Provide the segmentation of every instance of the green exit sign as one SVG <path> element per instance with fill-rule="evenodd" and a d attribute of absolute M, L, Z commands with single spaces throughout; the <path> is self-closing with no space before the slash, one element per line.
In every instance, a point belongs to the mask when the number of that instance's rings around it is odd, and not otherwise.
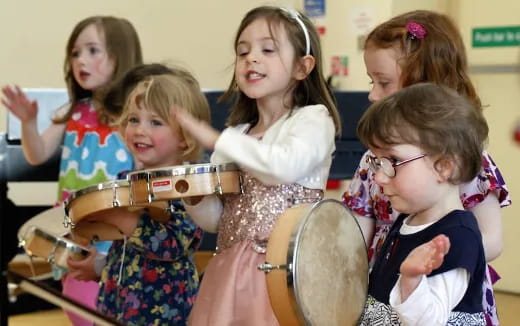
<path fill-rule="evenodd" d="M 472 33 L 472 47 L 499 47 L 516 46 L 520 46 L 520 26 L 504 26 L 502 27 L 493 27 L 477 28 L 473 28 Z"/>

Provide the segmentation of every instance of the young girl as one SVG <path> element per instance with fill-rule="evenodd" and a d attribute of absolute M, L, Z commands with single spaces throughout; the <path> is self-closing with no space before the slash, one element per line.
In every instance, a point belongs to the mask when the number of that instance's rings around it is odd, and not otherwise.
<path fill-rule="evenodd" d="M 206 196 L 199 202 L 188 199 L 186 208 L 194 220 L 209 231 L 216 232 L 218 224 L 217 254 L 208 264 L 190 320 L 191 325 L 278 325 L 269 302 L 264 273 L 256 268 L 265 261 L 266 245 L 275 222 L 284 210 L 298 203 L 315 202 L 322 199 L 335 146 L 334 137 L 339 131 L 339 116 L 333 99 L 322 74 L 321 50 L 317 33 L 309 19 L 295 11 L 272 7 L 258 7 L 248 12 L 240 24 L 235 41 L 236 60 L 234 77 L 226 94 L 236 99 L 228 120 L 229 128 L 220 133 L 181 110 L 174 111 L 179 123 L 206 147 L 214 150 L 211 159 L 213 163 L 236 162 L 241 168 L 243 194 L 222 197 Z"/>
<path fill-rule="evenodd" d="M 101 285 L 98 301 L 98 311 L 125 324 L 138 325 L 185 325 L 198 289 L 198 276 L 193 260 L 193 255 L 200 243 L 202 232 L 187 215 L 180 200 L 174 200 L 169 203 L 172 210 L 168 222 L 156 222 L 145 209 L 131 212 L 109 211 L 103 219 L 105 223 L 116 225 L 126 235 L 124 239 L 115 241 L 109 251 L 106 264 L 101 275 Z M 144 169 L 149 169 L 179 165 L 185 162 L 197 160 L 202 155 L 201 147 L 194 139 L 184 132 L 170 115 L 171 107 L 181 107 L 203 121 L 209 122 L 209 106 L 196 81 L 188 72 L 177 68 L 171 70 L 165 67 L 170 72 L 148 77 L 138 83 L 129 95 L 121 119 L 121 132 L 128 147 L 136 160 L 142 163 Z M 128 74 L 137 78 L 141 72 L 155 74 L 149 64 L 135 69 Z M 70 261 L 73 268 L 83 269 L 82 264 Z M 119 92 L 126 93 L 126 86 L 133 86 L 123 82 Z"/>
<path fill-rule="evenodd" d="M 90 185 L 116 178 L 118 172 L 131 169 L 133 165 L 133 159 L 115 128 L 108 124 L 118 117 L 109 115 L 100 104 L 104 91 L 112 80 L 119 78 L 131 67 L 142 62 L 140 43 L 136 31 L 126 19 L 104 16 L 93 16 L 80 21 L 74 28 L 67 43 L 64 68 L 70 103 L 58 110 L 51 126 L 40 135 L 37 129 L 36 118 L 38 107 L 36 101 L 30 101 L 18 86 L 1 88 L 5 97 L 1 102 L 22 121 L 22 145 L 26 159 L 32 164 L 40 164 L 48 160 L 59 147 L 63 145 L 58 183 L 59 201 L 65 200 L 70 193 Z M 64 294 L 94 308 L 99 285 L 95 282 L 80 282 L 65 276 L 63 280 Z M 74 324 L 80 324 L 82 319 L 74 319 Z M 89 325 L 93 323 L 82 320 Z"/>
<path fill-rule="evenodd" d="M 429 11 L 414 11 L 397 16 L 378 26 L 367 36 L 364 55 L 367 71 L 373 85 L 369 95 L 370 101 L 378 101 L 402 88 L 419 82 L 428 81 L 454 89 L 473 103 L 477 110 L 481 111 L 481 103 L 468 76 L 466 55 L 462 39 L 454 23 L 447 16 Z M 476 216 L 483 238 L 487 261 L 494 260 L 502 250 L 502 227 L 500 207 L 510 205 L 511 201 L 504 181 L 497 167 L 487 152 L 482 151 L 482 167 L 479 173 L 473 180 L 460 186 L 460 195 L 464 208 L 471 210 Z M 399 210 L 394 209 L 388 198 L 374 181 L 374 173 L 370 170 L 366 158 L 373 154 L 368 150 L 363 157 L 348 190 L 344 195 L 344 203 L 355 212 L 364 231 L 369 249 L 369 255 L 372 265 L 390 228 L 399 214 Z M 491 276 L 487 274 L 483 300 L 489 322 L 498 325 L 491 283 Z"/>
<path fill-rule="evenodd" d="M 375 181 L 396 209 L 403 213 L 396 220 L 382 246 L 370 275 L 368 299 L 360 325 L 486 325 L 481 297 L 486 265 L 483 244 L 477 221 L 473 213 L 464 209 L 460 200 L 459 185 L 470 181 L 478 174 L 481 167 L 483 144 L 487 138 L 488 126 L 480 110 L 476 110 L 472 104 L 453 90 L 429 83 L 407 87 L 374 104 L 365 112 L 358 125 L 358 137 L 372 151 L 367 161 L 375 177 Z"/>

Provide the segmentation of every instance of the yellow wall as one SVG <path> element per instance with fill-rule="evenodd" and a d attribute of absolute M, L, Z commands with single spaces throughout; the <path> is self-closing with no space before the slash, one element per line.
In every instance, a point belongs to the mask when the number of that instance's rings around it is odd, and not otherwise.
<path fill-rule="evenodd" d="M 518 234 L 520 227 L 520 206 L 518 201 L 520 190 L 520 174 L 517 169 L 520 161 L 520 144 L 512 142 L 513 129 L 520 120 L 520 47 L 486 48 L 471 48 L 471 29 L 475 27 L 483 27 L 520 25 L 520 2 L 511 0 L 478 1 L 468 0 L 460 0 L 458 9 L 459 15 L 458 21 L 465 37 L 464 41 L 468 46 L 469 64 L 474 67 L 481 66 L 490 71 L 503 67 L 516 70 L 516 72 L 500 73 L 475 73 L 470 76 L 474 81 L 483 103 L 490 106 L 484 110 L 490 129 L 488 149 L 502 172 L 512 195 L 513 205 L 503 210 L 503 224 L 505 247 L 502 255 L 491 264 L 501 274 L 502 278 L 494 288 L 520 293 L 520 278 L 517 274 L 520 270 L 520 238 Z"/>
<path fill-rule="evenodd" d="M 182 64 L 190 69 L 200 81 L 203 88 L 225 88 L 231 76 L 230 66 L 233 60 L 232 43 L 235 31 L 241 18 L 248 9 L 261 4 L 275 4 L 302 8 L 302 0 L 269 1 L 245 0 L 198 1 L 136 0 L 117 1 L 93 0 L 86 2 L 59 0 L 38 1 L 34 0 L 10 1 L 5 0 L 0 5 L 0 85 L 17 83 L 24 87 L 64 87 L 62 69 L 65 43 L 75 23 L 87 16 L 97 14 L 110 14 L 128 18 L 136 27 L 141 39 L 146 61 L 165 61 Z M 471 65 L 519 64 L 520 56 L 519 48 L 470 49 L 470 31 L 473 26 L 519 25 L 520 2 L 516 0 L 400 0 L 327 0 L 327 17 L 318 23 L 326 25 L 327 31 L 323 38 L 325 69 L 328 75 L 330 58 L 334 55 L 347 55 L 349 59 L 350 76 L 336 79 L 337 87 L 346 90 L 368 90 L 368 84 L 357 34 L 352 31 L 351 22 L 352 15 L 367 7 L 374 25 L 396 14 L 413 9 L 432 9 L 446 12 L 456 19 L 465 38 Z M 491 129 L 489 150 L 500 167 L 512 193 L 514 201 L 520 186 L 518 181 L 520 174 L 515 167 L 520 161 L 520 146 L 511 142 L 512 128 L 520 117 L 520 74 L 472 74 L 484 103 L 489 104 L 486 114 Z M 520 227 L 520 208 L 518 204 L 503 210 L 505 249 L 503 255 L 493 263 L 503 278 L 497 285 L 499 289 L 520 292 L 520 278 L 515 275 L 520 269 L 520 260 L 516 250 L 520 249 L 520 240 L 516 234 Z M 45 185 L 10 184 L 10 196 L 19 204 L 52 204 L 55 199 L 55 184 Z M 5 130 L 5 109 L 0 111 L 0 131 Z"/>
<path fill-rule="evenodd" d="M 292 7 L 301 5 L 299 1 L 289 0 L 260 1 L 256 0 L 184 1 L 154 0 L 144 2 L 140 0 L 108 1 L 102 0 L 78 1 L 56 0 L 43 1 L 35 0 L 9 1 L 5 0 L 0 3 L 0 85 L 18 84 L 23 87 L 65 87 L 63 80 L 63 64 L 67 39 L 76 23 L 86 17 L 94 15 L 113 15 L 126 18 L 133 23 L 139 34 L 146 62 L 165 62 L 179 64 L 191 70 L 205 89 L 226 88 L 232 75 L 231 66 L 234 60 L 233 39 L 241 19 L 248 10 L 262 4 L 271 4 Z M 9 196 L 19 205 L 43 205 L 52 204 L 56 201 L 57 183 L 10 183 Z M 0 104 L 0 131 L 6 131 L 6 111 Z"/>

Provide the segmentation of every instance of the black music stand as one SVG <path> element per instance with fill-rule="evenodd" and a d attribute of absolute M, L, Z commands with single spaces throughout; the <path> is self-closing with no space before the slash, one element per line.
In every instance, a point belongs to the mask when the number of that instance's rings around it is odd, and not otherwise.
<path fill-rule="evenodd" d="M 8 200 L 7 187 L 8 181 L 56 181 L 58 176 L 58 171 L 59 157 L 61 150 L 60 148 L 49 161 L 44 164 L 36 166 L 29 165 L 25 159 L 19 141 L 8 141 L 6 133 L 0 133 L 0 267 L 2 272 L 7 271 L 7 266 L 13 255 L 13 248 L 17 245 L 16 234 L 16 230 L 11 229 L 12 224 L 17 225 L 21 225 L 24 221 L 24 217 L 18 215 L 13 212 L 14 205 Z M 0 281 L 0 325 L 8 325 L 8 295 L 7 282 L 3 272 Z"/>

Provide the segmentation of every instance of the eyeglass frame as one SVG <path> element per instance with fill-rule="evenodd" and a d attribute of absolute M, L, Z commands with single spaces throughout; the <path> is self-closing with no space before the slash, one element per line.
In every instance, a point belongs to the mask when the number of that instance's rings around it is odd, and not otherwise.
<path fill-rule="evenodd" d="M 401 161 L 393 163 L 391 158 L 382 156 L 381 158 L 372 155 L 368 155 L 366 159 L 366 163 L 368 164 L 370 169 L 375 173 L 381 169 L 386 176 L 390 178 L 394 178 L 397 173 L 396 167 L 400 166 L 405 164 L 422 158 L 428 155 L 426 154 L 420 154 L 420 155 Z M 389 162 L 393 170 L 393 174 L 391 176 L 383 167 L 382 162 L 383 159 Z"/>

